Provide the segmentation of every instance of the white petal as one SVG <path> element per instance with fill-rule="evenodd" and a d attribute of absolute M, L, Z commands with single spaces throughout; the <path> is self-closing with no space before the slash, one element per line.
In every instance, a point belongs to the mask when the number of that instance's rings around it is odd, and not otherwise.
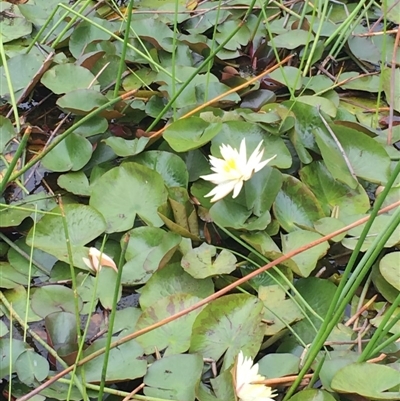
<path fill-rule="evenodd" d="M 277 155 L 275 155 L 270 158 L 258 164 L 257 169 L 256 167 L 254 171 L 257 172 L 261 170 L 266 165 L 271 161 L 276 158 Z"/>
<path fill-rule="evenodd" d="M 232 198 L 236 198 L 239 194 L 243 186 L 243 180 L 239 180 L 241 181 L 238 181 L 235 185 L 233 189 L 233 193 Z"/>
<path fill-rule="evenodd" d="M 206 195 L 204 196 L 207 197 L 215 195 L 211 200 L 211 202 L 215 202 L 223 198 L 232 191 L 236 183 L 236 181 L 228 181 L 228 182 L 218 185 L 211 191 Z"/>

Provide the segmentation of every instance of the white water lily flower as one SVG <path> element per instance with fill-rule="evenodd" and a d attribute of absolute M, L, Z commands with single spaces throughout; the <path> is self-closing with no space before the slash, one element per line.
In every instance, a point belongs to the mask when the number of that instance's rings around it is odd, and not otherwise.
<path fill-rule="evenodd" d="M 199 177 L 217 185 L 214 189 L 207 194 L 206 197 L 213 196 L 210 202 L 215 202 L 223 198 L 233 190 L 232 198 L 236 198 L 239 194 L 243 186 L 243 182 L 249 180 L 253 175 L 267 165 L 276 155 L 262 162 L 261 161 L 265 149 L 260 150 L 263 141 L 260 142 L 247 161 L 246 145 L 245 138 L 241 142 L 239 151 L 233 148 L 229 145 L 224 144 L 220 146 L 220 152 L 223 158 L 221 159 L 210 156 L 210 161 L 212 165 L 211 169 L 215 173 Z"/>
<path fill-rule="evenodd" d="M 254 364 L 251 358 L 244 357 L 243 352 L 240 350 L 236 365 L 236 394 L 240 401 L 275 401 L 270 397 L 275 397 L 274 391 L 269 387 L 263 384 L 253 384 L 253 382 L 263 381 L 266 378 L 258 374 L 259 364 Z"/>
<path fill-rule="evenodd" d="M 117 267 L 114 261 L 107 255 L 98 250 L 97 248 L 91 247 L 89 250 L 89 258 L 82 258 L 84 263 L 88 266 L 88 268 L 95 272 L 99 272 L 102 266 L 106 266 L 110 267 L 116 271 L 117 273 L 118 271 Z"/>

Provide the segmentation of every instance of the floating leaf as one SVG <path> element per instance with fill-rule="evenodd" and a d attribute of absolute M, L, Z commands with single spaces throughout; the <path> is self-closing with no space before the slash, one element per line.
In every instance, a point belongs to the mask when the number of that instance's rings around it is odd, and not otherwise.
<path fill-rule="evenodd" d="M 299 172 L 302 182 L 310 188 L 316 196 L 327 214 L 336 207 L 340 216 L 349 216 L 367 212 L 370 207 L 369 198 L 364 188 L 359 184 L 353 189 L 345 184 L 335 180 L 327 168 L 323 161 L 315 161 L 310 164 L 302 168 Z"/>
<path fill-rule="evenodd" d="M 346 366 L 339 370 L 332 379 L 331 388 L 342 393 L 353 393 L 377 400 L 394 400 L 400 398 L 400 391 L 389 391 L 400 385 L 400 377 L 398 371 L 387 366 L 370 363 L 355 363 Z"/>
<path fill-rule="evenodd" d="M 188 172 L 184 161 L 177 155 L 169 152 L 159 151 L 148 151 L 137 156 L 134 160 L 135 162 L 146 166 L 158 172 L 162 176 L 167 187 L 182 187 L 187 188 L 188 182 Z"/>
<path fill-rule="evenodd" d="M 42 381 L 48 376 L 49 372 L 49 364 L 46 359 L 42 356 L 38 354 L 31 349 L 29 349 L 20 354 L 17 359 L 15 363 L 15 367 L 19 380 L 24 383 L 28 385 L 34 384 L 38 381 Z"/>
<path fill-rule="evenodd" d="M 86 68 L 70 63 L 54 65 L 53 67 L 44 73 L 41 79 L 41 83 L 56 94 L 61 94 L 80 89 L 85 89 L 96 82 L 95 76 Z"/>
<path fill-rule="evenodd" d="M 0 365 L 0 377 L 3 378 L 9 376 L 10 372 L 12 373 L 16 371 L 16 361 L 19 356 L 29 348 L 28 344 L 20 340 L 14 339 L 4 338 L 0 338 L 0 357 L 2 362 Z"/>
<path fill-rule="evenodd" d="M 178 400 L 195 401 L 196 390 L 199 384 L 201 377 L 203 365 L 203 359 L 198 355 L 171 355 L 155 361 L 150 367 L 143 380 L 146 385 L 144 392 L 146 396 L 151 397 L 168 400 Z"/>
<path fill-rule="evenodd" d="M 173 321 L 140 336 L 136 339 L 144 348 L 146 354 L 153 354 L 156 348 L 160 351 L 165 350 L 165 355 L 179 354 L 187 351 L 190 345 L 193 322 L 202 309 L 197 310 L 185 315 L 179 319 Z M 192 295 L 184 293 L 178 293 L 160 299 L 144 310 L 137 323 L 135 329 L 140 330 L 169 317 L 197 303 L 200 299 Z"/>
<path fill-rule="evenodd" d="M 21 38 L 30 34 L 32 30 L 32 23 L 26 20 L 20 10 L 18 4 L 9 3 L 7 2 L 0 2 L 1 26 L 1 39 L 3 43 L 11 42 L 16 39 Z"/>
<path fill-rule="evenodd" d="M 400 257 L 400 252 L 393 252 L 388 254 L 387 254 L 380 260 L 379 265 L 379 269 L 382 275 L 386 281 L 399 291 L 400 291 L 400 271 L 399 267 Z"/>
<path fill-rule="evenodd" d="M 263 376 L 269 379 L 275 378 L 279 378 L 284 376 L 298 374 L 299 368 L 301 362 L 299 357 L 292 354 L 282 353 L 275 353 L 273 354 L 269 354 L 265 356 L 258 361 L 259 367 L 259 373 Z"/>
<path fill-rule="evenodd" d="M 299 392 L 290 398 L 290 401 L 335 401 L 336 399 L 335 397 L 328 392 L 324 390 L 310 389 L 303 389 L 303 390 Z"/>
<path fill-rule="evenodd" d="M 55 172 L 62 172 L 71 170 L 76 171 L 81 169 L 90 160 L 92 153 L 92 146 L 88 140 L 74 133 L 72 133 L 63 140 L 42 159 L 42 164 L 48 169 Z"/>
<path fill-rule="evenodd" d="M 274 214 L 279 223 L 286 231 L 290 232 L 300 228 L 301 227 L 313 227 L 313 223 L 319 219 L 325 216 L 318 200 L 306 185 L 292 176 L 285 176 L 282 187 L 277 196 L 273 205 Z"/>
<path fill-rule="evenodd" d="M 400 90 L 397 84 L 393 86 L 393 82 L 400 82 L 400 70 L 396 68 L 392 71 L 392 69 L 388 67 L 384 67 L 382 70 L 382 81 L 383 89 L 385 93 L 387 102 L 392 105 L 394 109 L 398 112 L 400 112 Z M 392 100 L 392 94 L 393 96 L 393 104 L 391 104 Z"/>
<path fill-rule="evenodd" d="M 111 349 L 108 358 L 107 372 L 105 380 L 110 382 L 113 381 L 132 380 L 144 376 L 146 369 L 147 363 L 145 359 L 143 359 L 143 348 L 134 340 L 130 340 L 130 341 Z M 100 382 L 101 380 L 105 355 L 103 354 L 91 360 L 85 364 L 85 380 L 88 382 Z M 98 340 L 97 340 L 84 351 L 84 355 L 85 357 L 93 353 L 106 346 L 107 338 L 103 338 Z"/>
<path fill-rule="evenodd" d="M 202 279 L 210 276 L 224 274 L 228 274 L 235 270 L 237 259 L 232 253 L 224 249 L 216 256 L 217 251 L 215 247 L 204 243 L 200 247 L 193 249 L 184 255 L 181 262 L 183 269 L 193 277 L 198 279 Z"/>
<path fill-rule="evenodd" d="M 88 270 L 83 262 L 81 257 L 87 257 L 87 250 L 83 247 L 104 232 L 106 226 L 102 215 L 96 210 L 90 206 L 78 204 L 69 204 L 64 206 L 65 217 L 69 238 L 70 244 L 73 250 L 72 255 L 75 266 Z M 29 246 L 33 246 L 55 256 L 60 260 L 69 261 L 67 243 L 67 241 L 63 227 L 63 220 L 60 208 L 58 207 L 52 210 L 52 214 L 45 215 L 36 225 L 35 229 L 32 228 L 28 234 L 26 241 Z"/>
<path fill-rule="evenodd" d="M 212 294 L 214 286 L 210 277 L 202 280 L 196 279 L 184 271 L 178 263 L 172 263 L 154 273 L 145 286 L 141 288 L 140 303 L 142 309 L 145 309 L 152 305 L 160 299 L 175 294 L 186 293 L 199 298 L 204 298 Z"/>
<path fill-rule="evenodd" d="M 132 156 L 140 153 L 144 150 L 146 146 L 150 139 L 146 137 L 136 138 L 132 140 L 128 140 L 118 137 L 110 137 L 104 140 L 105 143 L 112 148 L 116 155 L 123 157 Z"/>
<path fill-rule="evenodd" d="M 174 233 L 165 231 L 159 228 L 153 227 L 139 227 L 129 231 L 129 240 L 125 257 L 127 261 L 123 267 L 122 280 L 123 284 L 135 285 L 145 283 L 152 275 L 156 271 L 166 265 L 181 242 L 181 237 Z"/>
<path fill-rule="evenodd" d="M 303 319 L 303 313 L 292 299 L 286 299 L 285 291 L 277 285 L 270 285 L 268 286 L 260 286 L 258 289 L 258 295 L 260 299 L 264 304 L 264 319 L 273 323 L 264 325 L 265 335 L 268 336 L 274 335 L 278 333 L 286 327 L 296 321 Z M 272 376 L 276 378 L 280 376 Z"/>
<path fill-rule="evenodd" d="M 31 305 L 32 303 L 32 309 L 40 316 L 44 318 L 51 313 L 63 311 L 73 313 L 75 312 L 75 304 L 74 293 L 72 289 L 59 285 L 51 285 L 42 287 L 36 289 L 32 296 Z M 77 301 L 80 309 L 83 306 L 81 301 L 78 297 Z"/>
<path fill-rule="evenodd" d="M 295 29 L 297 30 L 292 30 L 282 34 L 277 35 L 273 39 L 274 46 L 291 50 L 303 45 L 309 44 L 314 40 L 314 36 L 311 32 L 300 29 Z"/>
<path fill-rule="evenodd" d="M 251 356 L 255 356 L 259 349 L 264 335 L 264 330 L 261 324 L 263 303 L 253 296 L 242 294 L 230 294 L 217 299 L 203 309 L 194 322 L 190 350 L 191 353 L 197 353 L 205 357 L 219 360 L 224 354 L 224 362 L 221 370 L 229 368 L 233 363 L 238 353 L 242 350 L 244 354 Z"/>
<path fill-rule="evenodd" d="M 326 241 L 322 243 L 297 255 L 296 255 L 291 258 L 296 264 L 297 269 L 293 272 L 302 277 L 308 277 L 315 268 L 318 260 L 326 254 L 329 248 L 329 243 Z M 297 230 L 281 236 L 283 253 L 287 254 L 292 251 L 308 244 L 321 238 L 320 234 L 314 232 L 302 230 Z"/>
<path fill-rule="evenodd" d="M 91 192 L 90 205 L 97 209 L 104 217 L 107 223 L 107 232 L 116 232 L 125 231 L 132 228 L 137 215 L 149 225 L 160 226 L 163 224 L 157 213 L 157 208 L 166 202 L 167 194 L 162 177 L 156 172 L 144 166 L 131 162 L 127 162 L 122 165 L 114 168 L 108 171 L 95 181 L 91 188 Z"/>
<path fill-rule="evenodd" d="M 209 123 L 198 117 L 190 117 L 188 118 L 182 119 L 175 122 L 168 126 L 164 133 L 164 138 L 173 149 L 178 152 L 184 152 L 196 149 L 208 143 L 212 138 L 216 136 L 222 127 L 222 123 Z"/>
<path fill-rule="evenodd" d="M 73 194 L 85 196 L 89 196 L 90 194 L 89 185 L 89 181 L 86 175 L 81 170 L 76 172 L 72 172 L 65 174 L 59 176 L 57 180 L 57 184 L 62 188 Z"/>

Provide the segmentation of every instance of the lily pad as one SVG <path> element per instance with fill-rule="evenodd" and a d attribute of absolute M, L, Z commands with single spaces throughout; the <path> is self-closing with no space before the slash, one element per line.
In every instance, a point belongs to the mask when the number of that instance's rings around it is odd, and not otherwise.
<path fill-rule="evenodd" d="M 132 340 L 110 350 L 107 368 L 106 381 L 132 380 L 144 376 L 146 371 L 147 363 L 145 359 L 143 359 L 143 349 L 136 341 Z M 103 354 L 85 364 L 85 380 L 88 382 L 100 382 L 101 380 L 105 355 Z M 96 341 L 84 351 L 84 356 L 87 356 L 106 346 L 106 338 L 103 338 Z"/>
<path fill-rule="evenodd" d="M 171 355 L 163 358 L 154 362 L 150 367 L 143 380 L 146 385 L 144 392 L 146 396 L 167 400 L 178 400 L 195 401 L 196 390 L 199 384 L 203 367 L 203 359 L 198 355 Z"/>
<path fill-rule="evenodd" d="M 154 272 L 166 265 L 178 247 L 181 241 L 181 237 L 174 233 L 165 231 L 159 228 L 153 227 L 139 227 L 129 231 L 129 241 L 125 257 L 127 261 L 123 267 L 122 278 L 123 283 L 129 285 L 134 285 L 146 283 Z"/>
<path fill-rule="evenodd" d="M 75 306 L 74 293 L 72 289 L 59 285 L 51 285 L 43 287 L 37 288 L 33 294 L 31 302 L 33 311 L 44 318 L 51 313 L 63 311 L 73 313 L 75 312 Z M 79 311 L 82 307 L 82 303 L 78 296 L 76 301 L 79 306 Z"/>
<path fill-rule="evenodd" d="M 215 275 L 228 274 L 235 270 L 237 259 L 232 253 L 224 249 L 217 255 L 217 251 L 215 247 L 204 243 L 199 247 L 191 250 L 182 257 L 181 264 L 184 270 L 194 278 L 201 279 Z"/>
<path fill-rule="evenodd" d="M 85 89 L 96 82 L 95 76 L 90 71 L 83 67 L 69 63 L 56 65 L 44 73 L 41 79 L 41 83 L 56 94 L 61 94 L 80 89 Z"/>
<path fill-rule="evenodd" d="M 199 298 L 204 298 L 212 294 L 214 286 L 211 278 L 207 278 L 202 280 L 195 279 L 183 270 L 179 263 L 171 263 L 154 273 L 145 286 L 141 288 L 140 303 L 142 309 L 145 309 L 152 305 L 160 299 L 175 294 L 182 293 L 186 293 Z"/>
<path fill-rule="evenodd" d="M 264 330 L 261 324 L 263 306 L 261 301 L 252 296 L 243 294 L 230 294 L 222 297 L 207 305 L 197 317 L 194 323 L 190 348 L 190 353 L 198 353 L 204 357 L 211 358 L 217 361 L 224 355 L 224 361 L 222 366 L 222 370 L 228 369 L 233 363 L 238 353 L 242 350 L 246 355 L 253 356 L 257 353 L 261 344 L 264 334 Z"/>
<path fill-rule="evenodd" d="M 198 117 L 191 117 L 185 119 L 179 120 L 168 126 L 164 133 L 164 138 L 173 149 L 178 152 L 183 152 L 196 149 L 204 145 L 217 135 L 222 127 L 222 123 L 209 123 Z"/>
<path fill-rule="evenodd" d="M 300 181 L 291 176 L 285 176 L 282 187 L 277 196 L 273 205 L 274 214 L 279 223 L 286 231 L 290 232 L 300 228 L 301 227 L 313 227 L 314 222 L 325 216 L 319 201 L 309 188 Z"/>
<path fill-rule="evenodd" d="M 43 166 L 54 172 L 62 172 L 71 170 L 74 171 L 80 170 L 90 160 L 92 153 L 92 146 L 88 140 L 75 133 L 72 133 L 63 140 L 42 159 Z"/>
<path fill-rule="evenodd" d="M 38 354 L 31 349 L 29 349 L 20 354 L 17 359 L 15 363 L 16 372 L 20 381 L 28 385 L 32 385 L 38 381 L 42 381 L 48 376 L 49 372 L 49 364 L 46 359 L 42 356 Z"/>
<path fill-rule="evenodd" d="M 106 226 L 103 218 L 99 212 L 92 207 L 86 205 L 76 204 L 64 205 L 65 218 L 70 244 L 74 252 L 72 254 L 75 266 L 84 267 L 82 260 L 85 251 L 84 246 L 104 232 Z M 63 228 L 63 220 L 60 208 L 56 207 L 51 213 L 44 216 L 36 225 L 35 229 L 32 228 L 28 234 L 26 241 L 29 246 L 33 246 L 55 256 L 60 259 L 69 262 L 68 255 L 67 240 Z"/>
<path fill-rule="evenodd" d="M 326 241 L 322 243 L 297 255 L 296 255 L 291 258 L 296 264 L 297 269 L 293 272 L 302 277 L 308 277 L 316 267 L 317 261 L 325 255 L 329 248 L 329 243 Z M 288 253 L 321 238 L 320 234 L 314 232 L 302 230 L 297 230 L 281 236 L 283 253 Z"/>
<path fill-rule="evenodd" d="M 310 164 L 302 168 L 299 173 L 302 180 L 313 192 L 317 197 L 321 204 L 327 214 L 331 212 L 334 208 L 338 209 L 339 216 L 344 216 L 358 214 L 367 212 L 370 207 L 370 202 L 367 194 L 364 188 L 359 183 L 354 189 L 333 178 L 323 161 L 315 161 Z"/>
<path fill-rule="evenodd" d="M 191 313 L 147 333 L 137 338 L 137 340 L 143 347 L 146 354 L 152 354 L 156 349 L 160 351 L 165 350 L 165 355 L 170 355 L 182 353 L 187 351 L 190 345 L 193 323 L 201 309 L 191 312 Z M 192 295 L 183 293 L 178 293 L 160 299 L 144 310 L 138 321 L 135 329 L 138 330 L 145 328 L 197 303 L 200 299 Z"/>
<path fill-rule="evenodd" d="M 400 385 L 400 377 L 398 371 L 387 366 L 370 363 L 355 363 L 346 366 L 339 370 L 332 379 L 331 388 L 342 393 L 354 393 L 369 398 L 377 400 L 394 400 L 400 398 L 400 391 L 389 391 Z"/>
<path fill-rule="evenodd" d="M 400 271 L 399 267 L 400 259 L 400 252 L 393 252 L 388 254 L 387 254 L 380 260 L 379 265 L 379 269 L 382 275 L 386 281 L 399 291 L 400 291 Z"/>
<path fill-rule="evenodd" d="M 163 222 L 157 214 L 157 208 L 161 205 L 166 202 L 167 194 L 162 177 L 156 172 L 144 166 L 131 162 L 127 162 L 120 166 L 114 168 L 104 174 L 94 182 L 91 188 L 91 192 L 90 205 L 98 210 L 104 217 L 107 223 L 107 232 L 117 232 L 129 230 L 132 227 L 137 216 L 150 225 L 157 226 L 161 226 Z"/>

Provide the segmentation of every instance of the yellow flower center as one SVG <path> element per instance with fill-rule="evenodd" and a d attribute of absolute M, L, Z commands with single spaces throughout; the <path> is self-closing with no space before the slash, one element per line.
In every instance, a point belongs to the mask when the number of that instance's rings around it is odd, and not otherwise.
<path fill-rule="evenodd" d="M 224 167 L 225 172 L 229 173 L 230 172 L 237 169 L 237 164 L 235 159 L 228 159 L 225 164 Z"/>

